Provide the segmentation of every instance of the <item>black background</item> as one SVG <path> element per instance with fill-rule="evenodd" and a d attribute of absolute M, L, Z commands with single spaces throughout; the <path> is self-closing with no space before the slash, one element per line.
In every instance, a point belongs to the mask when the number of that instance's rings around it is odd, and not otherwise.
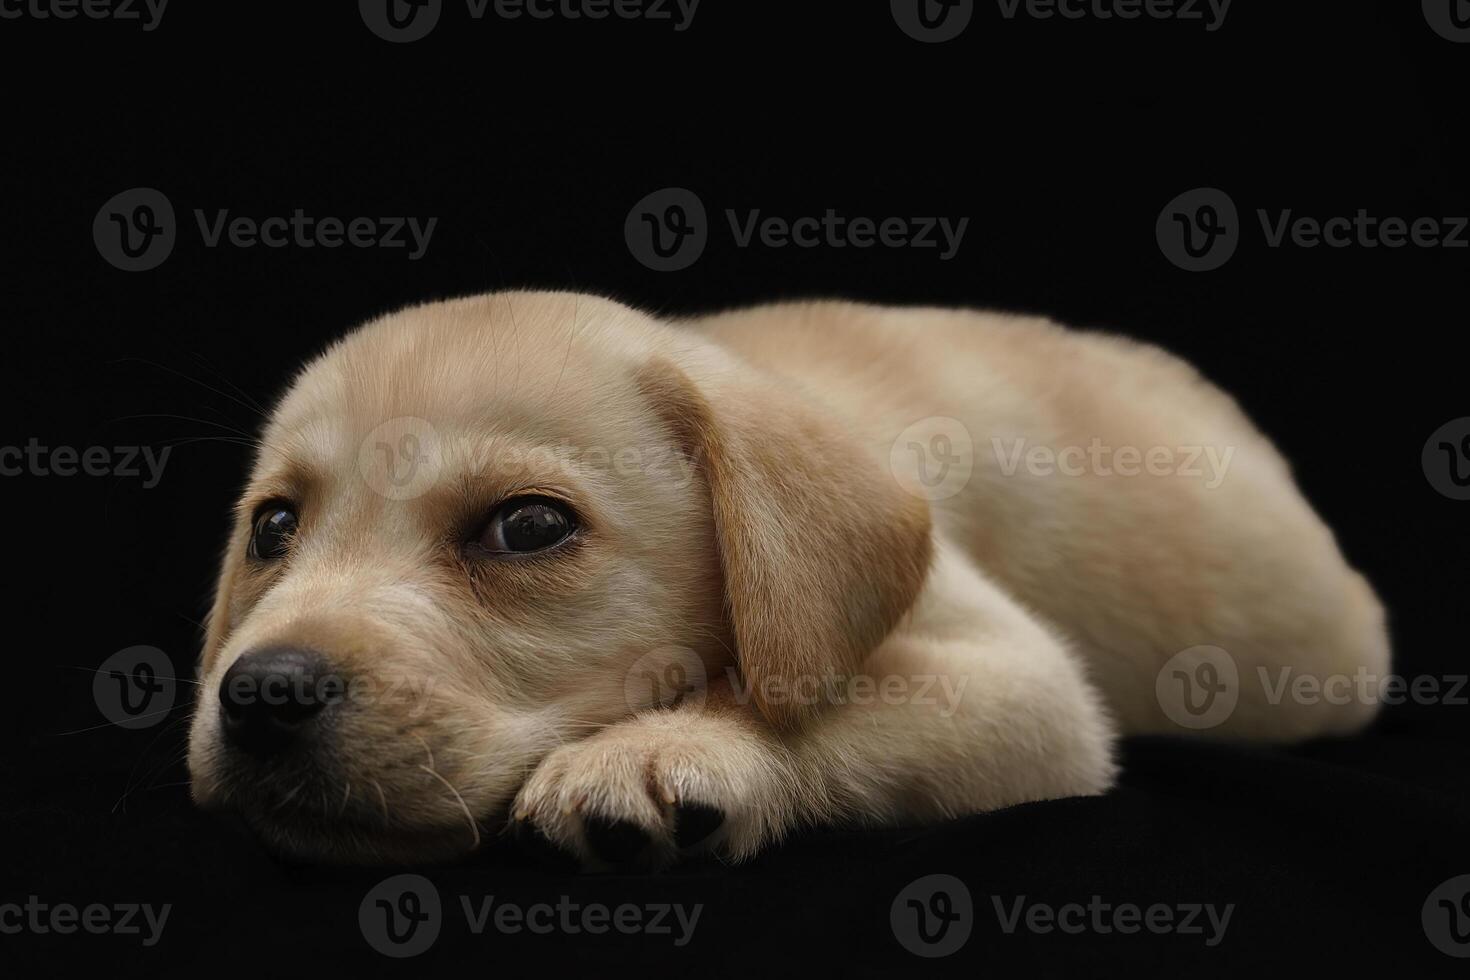
<path fill-rule="evenodd" d="M 688 947 L 650 936 L 473 936 L 450 925 L 429 954 L 401 965 L 372 953 L 357 929 L 357 902 L 387 872 L 283 867 L 238 832 L 190 808 L 180 759 L 187 705 L 141 733 L 108 728 L 91 700 L 91 670 L 124 646 L 156 645 L 189 677 L 232 497 L 250 462 L 246 438 L 298 363 L 357 322 L 406 303 L 514 286 L 572 287 L 679 314 L 789 296 L 1017 308 L 1156 341 L 1186 356 L 1240 401 L 1294 462 L 1300 483 L 1390 608 L 1399 674 L 1463 676 L 1467 509 L 1429 486 L 1419 451 L 1440 424 L 1467 414 L 1464 293 L 1470 249 L 1268 248 L 1254 213 L 1439 217 L 1470 214 L 1464 96 L 1470 50 L 1430 31 L 1417 2 L 1236 2 L 1218 32 L 1199 22 L 1005 19 L 986 1 L 957 41 L 922 45 L 898 30 L 886 4 L 781 4 L 704 0 L 688 31 L 649 21 L 474 21 L 453 1 L 428 39 L 394 46 L 369 33 L 352 4 L 174 3 L 154 32 L 118 21 L 1 19 L 6 445 L 175 447 L 157 488 L 126 477 L 8 476 L 7 747 L 0 760 L 0 901 L 173 903 L 162 942 L 145 950 L 133 936 L 0 935 L 0 957 L 44 972 L 95 957 L 113 973 L 165 975 L 230 967 L 298 975 L 314 970 L 594 968 L 751 974 L 906 969 L 1237 973 L 1242 969 L 1356 964 L 1442 975 L 1461 965 L 1429 945 L 1418 916 L 1431 888 L 1469 870 L 1464 704 L 1393 707 L 1364 737 L 1285 750 L 1151 739 L 1127 743 L 1123 785 L 1108 798 L 1030 805 L 925 831 L 809 834 L 737 870 L 694 866 L 655 878 L 574 876 L 506 846 L 432 875 L 445 899 L 492 894 L 506 901 L 704 902 L 703 919 Z M 1225 942 L 1207 949 L 1200 937 L 1003 934 L 989 898 L 1236 903 Z M 926 249 L 735 248 L 724 209 L 775 215 L 968 216 L 964 245 L 951 262 Z M 438 217 L 426 256 L 409 262 L 404 249 L 203 247 L 192 210 L 243 215 Z M 715 220 L 708 250 L 689 270 L 657 274 L 629 255 L 622 224 L 634 201 L 666 185 L 694 189 Z M 1174 195 L 1202 185 L 1225 189 L 1242 211 L 1243 243 L 1222 270 L 1189 274 L 1168 263 L 1155 240 L 1155 218 Z M 931 872 L 960 876 L 976 900 L 976 931 L 959 954 L 921 962 L 894 941 L 888 906 L 903 885 Z M 180 243 L 159 269 L 127 274 L 105 263 L 92 241 L 92 218 L 113 194 L 140 185 L 164 191 L 180 216 Z"/>

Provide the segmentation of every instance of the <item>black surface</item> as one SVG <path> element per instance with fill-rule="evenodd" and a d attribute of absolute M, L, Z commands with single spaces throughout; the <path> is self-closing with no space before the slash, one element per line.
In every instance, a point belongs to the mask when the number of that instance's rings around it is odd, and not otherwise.
<path fill-rule="evenodd" d="M 0 901 L 173 904 L 158 945 L 121 935 L 0 935 L 0 960 L 31 976 L 94 965 L 110 975 L 428 971 L 621 970 L 751 975 L 941 969 L 973 976 L 1000 972 L 1221 975 L 1359 966 L 1421 977 L 1464 970 L 1429 943 L 1419 913 L 1434 887 L 1469 870 L 1464 703 L 1394 707 L 1369 735 L 1288 750 L 1157 739 L 1128 743 L 1122 786 L 1106 798 L 1031 805 L 920 831 L 810 833 L 737 870 L 703 865 L 656 876 L 580 876 L 505 841 L 463 866 L 430 870 L 450 914 L 432 950 L 402 964 L 373 953 L 357 923 L 359 902 L 388 871 L 284 867 L 243 834 L 190 808 L 179 762 L 186 705 L 141 732 L 108 727 L 92 700 L 92 670 L 124 646 L 156 645 L 187 678 L 232 497 L 249 461 L 242 437 L 302 359 L 360 320 L 411 301 L 521 285 L 585 288 L 669 313 L 811 294 L 1021 309 L 1153 340 L 1185 355 L 1235 396 L 1294 461 L 1301 485 L 1390 607 L 1398 673 L 1449 681 L 1468 672 L 1463 623 L 1470 505 L 1436 493 L 1419 463 L 1426 438 L 1446 421 L 1468 415 L 1464 296 L 1470 249 L 1268 248 L 1254 211 L 1448 218 L 1470 213 L 1462 97 L 1470 51 L 1429 31 L 1417 2 L 1236 3 L 1220 31 L 1173 22 L 1006 20 L 984 3 L 960 40 L 928 47 L 903 37 L 883 4 L 798 14 L 786 6 L 706 0 L 687 32 L 623 22 L 469 22 L 461 9 L 421 43 L 390 46 L 367 32 L 351 4 L 311 11 L 228 2 L 171 7 L 153 32 L 115 22 L 0 20 L 6 98 L 3 219 L 6 445 L 176 446 L 158 487 L 125 477 L 7 477 L 6 750 L 0 754 Z M 739 248 L 721 231 L 691 269 L 656 274 L 635 262 L 622 239 L 632 203 L 670 184 L 694 188 L 714 213 L 969 216 L 972 226 L 953 261 L 922 251 Z M 157 270 L 124 274 L 103 261 L 91 241 L 92 218 L 112 195 L 137 185 L 162 189 L 181 213 L 438 216 L 428 253 L 411 263 L 400 250 L 203 248 L 193 232 Z M 695 937 L 468 934 L 457 896 L 498 900 L 703 903 Z M 1235 903 L 1226 937 L 1003 933 L 991 902 Z M 1162 257 L 1153 224 L 1167 200 L 1200 185 L 1226 189 L 1248 220 L 1240 251 L 1217 272 L 1186 274 Z M 942 961 L 911 957 L 889 926 L 890 904 L 912 880 L 941 872 L 965 881 L 977 911 L 970 941 Z"/>

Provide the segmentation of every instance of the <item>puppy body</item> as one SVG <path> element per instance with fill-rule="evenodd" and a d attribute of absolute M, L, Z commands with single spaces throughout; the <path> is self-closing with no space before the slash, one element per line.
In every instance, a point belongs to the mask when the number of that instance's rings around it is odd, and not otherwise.
<path fill-rule="evenodd" d="M 318 858 L 413 857 L 463 852 L 504 812 L 592 862 L 594 821 L 629 822 L 645 831 L 654 861 L 694 848 L 745 858 L 800 823 L 925 821 L 1039 799 L 1104 792 L 1115 775 L 1111 746 L 1118 732 L 1180 731 L 1157 687 L 1172 657 L 1199 647 L 1223 649 L 1237 672 L 1230 710 L 1207 730 L 1231 738 L 1294 739 L 1355 729 L 1372 717 L 1375 699 L 1282 699 L 1257 678 L 1286 667 L 1312 677 L 1387 673 L 1388 647 L 1380 605 L 1295 488 L 1284 461 L 1228 399 L 1181 362 L 1151 347 L 1024 318 L 945 310 L 895 310 L 829 302 L 768 306 L 668 325 L 594 297 L 516 292 L 409 309 L 364 327 L 307 368 L 273 415 L 225 560 L 202 663 L 203 691 L 214 690 L 233 661 L 267 643 L 310 646 L 352 678 L 406 681 L 413 698 L 342 704 L 310 751 L 260 764 L 229 749 L 213 698 L 196 711 L 189 760 L 199 801 L 238 806 L 277 847 Z M 529 488 L 571 500 L 582 525 L 573 544 L 530 561 L 469 560 L 460 545 L 481 514 Z M 245 557 L 255 515 L 266 500 L 291 500 L 302 523 L 286 559 L 267 565 Z M 408 434 L 429 475 L 405 491 L 381 472 Z M 720 829 L 697 843 L 678 833 L 690 806 L 721 813 Z"/>
<path fill-rule="evenodd" d="M 1184 362 L 1160 349 L 1117 336 L 1072 330 L 1035 318 L 962 311 L 881 309 L 844 303 L 813 303 L 759 308 L 709 318 L 694 324 L 721 345 L 807 389 L 864 432 L 872 452 L 886 458 L 896 437 L 918 419 L 943 432 L 945 418 L 958 419 L 973 438 L 973 471 L 955 494 L 930 501 L 936 529 L 1010 595 L 1061 632 L 1081 657 L 1125 733 L 1180 732 L 1162 710 L 1155 686 L 1159 670 L 1172 655 L 1202 644 L 1226 649 L 1243 677 L 1238 705 L 1214 733 L 1244 738 L 1292 739 L 1357 729 L 1375 713 L 1372 697 L 1349 704 L 1270 702 L 1259 678 L 1284 666 L 1316 678 L 1388 671 L 1389 649 L 1382 609 L 1366 581 L 1345 564 L 1334 537 L 1297 490 L 1286 462 L 1231 399 Z"/>

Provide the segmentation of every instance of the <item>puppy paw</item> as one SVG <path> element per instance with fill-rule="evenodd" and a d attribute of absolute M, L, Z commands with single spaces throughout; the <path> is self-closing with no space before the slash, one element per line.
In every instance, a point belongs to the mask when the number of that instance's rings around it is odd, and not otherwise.
<path fill-rule="evenodd" d="M 588 739 L 558 748 L 541 763 L 518 795 L 512 813 L 520 832 L 536 834 L 576 856 L 592 870 L 655 870 L 688 856 L 711 854 L 738 860 L 752 854 L 784 828 L 781 779 L 769 746 L 739 726 L 687 712 L 654 712 L 612 727 Z"/>

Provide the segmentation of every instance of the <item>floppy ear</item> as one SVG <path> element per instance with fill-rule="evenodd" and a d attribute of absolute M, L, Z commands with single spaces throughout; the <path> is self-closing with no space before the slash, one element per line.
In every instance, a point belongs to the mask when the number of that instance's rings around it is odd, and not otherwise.
<path fill-rule="evenodd" d="M 903 490 L 886 465 L 819 405 L 772 377 L 722 356 L 680 366 L 659 358 L 639 373 L 640 387 L 698 464 L 709 487 L 716 540 L 739 667 L 761 713 L 777 727 L 794 728 L 818 708 L 813 694 L 830 675 L 854 672 L 912 604 L 924 582 L 931 555 L 928 502 Z"/>

